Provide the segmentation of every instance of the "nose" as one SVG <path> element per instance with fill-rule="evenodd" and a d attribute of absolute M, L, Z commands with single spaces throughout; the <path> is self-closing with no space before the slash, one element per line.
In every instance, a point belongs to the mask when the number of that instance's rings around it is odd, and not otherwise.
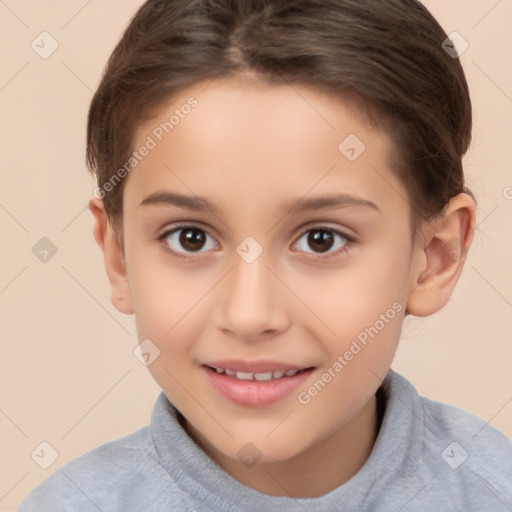
<path fill-rule="evenodd" d="M 288 328 L 290 319 L 286 307 L 286 289 L 270 268 L 264 253 L 250 264 L 236 254 L 233 258 L 234 266 L 227 276 L 220 292 L 216 323 L 219 329 L 225 333 L 244 341 L 250 341 L 277 335 L 283 332 Z"/>

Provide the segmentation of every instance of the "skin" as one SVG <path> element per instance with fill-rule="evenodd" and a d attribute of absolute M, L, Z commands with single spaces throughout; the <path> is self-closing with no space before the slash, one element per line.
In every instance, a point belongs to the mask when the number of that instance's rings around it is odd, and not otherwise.
<path fill-rule="evenodd" d="M 193 85 L 165 104 L 152 119 L 139 127 L 132 147 L 139 148 L 154 128 L 194 95 L 199 104 L 127 176 L 123 195 L 122 244 L 115 236 L 100 199 L 91 199 L 95 238 L 103 251 L 115 307 L 123 313 L 134 314 L 139 340 L 150 339 L 162 353 L 148 368 L 156 381 L 185 418 L 184 428 L 206 453 L 237 480 L 261 492 L 274 496 L 317 497 L 334 489 L 356 474 L 370 454 L 379 429 L 375 393 L 394 359 L 404 315 L 430 316 L 447 303 L 461 272 L 474 230 L 475 201 L 464 193 L 452 198 L 443 216 L 425 225 L 415 243 L 411 238 L 410 207 L 404 188 L 389 167 L 393 146 L 351 103 L 305 86 L 274 86 L 253 80 L 227 79 Z M 273 405 L 255 408 L 236 405 L 211 389 L 200 365 L 208 361 L 231 358 L 259 360 L 272 359 L 315 369 L 304 386 Z M 308 404 L 298 403 L 297 392 L 307 390 L 349 347 L 359 333 L 376 322 L 396 302 L 403 308 Z M 282 205 L 297 198 L 327 195 L 337 191 L 373 202 L 377 208 L 355 205 L 290 214 Z M 140 205 L 145 198 L 160 190 L 207 197 L 220 211 L 195 212 L 167 204 Z M 185 247 L 178 242 L 181 232 L 162 240 L 157 238 L 177 222 L 194 223 L 206 237 L 205 244 Z M 352 243 L 337 235 L 325 252 L 307 241 L 311 229 L 336 229 L 354 238 Z M 337 148 L 348 134 L 354 134 L 366 144 L 366 150 L 352 163 Z M 235 250 L 248 235 L 254 238 L 264 250 L 250 265 Z M 262 453 L 259 462 L 248 469 L 236 454 L 249 441 Z M 166 250 L 166 246 L 190 257 L 186 260 Z"/>

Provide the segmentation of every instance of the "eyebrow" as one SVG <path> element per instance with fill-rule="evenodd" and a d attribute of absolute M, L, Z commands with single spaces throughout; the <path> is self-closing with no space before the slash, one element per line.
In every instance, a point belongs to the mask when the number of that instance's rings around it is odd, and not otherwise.
<path fill-rule="evenodd" d="M 378 212 L 380 211 L 379 207 L 374 203 L 368 200 L 343 193 L 307 198 L 303 197 L 284 204 L 280 208 L 287 213 L 295 213 L 325 209 L 329 208 L 332 209 L 355 206 L 370 208 Z M 222 213 L 220 209 L 204 197 L 183 195 L 178 193 L 166 191 L 157 191 L 145 197 L 141 203 L 141 206 L 148 205 L 169 205 L 178 207 L 197 212 L 201 212 L 210 211 L 217 214 Z"/>

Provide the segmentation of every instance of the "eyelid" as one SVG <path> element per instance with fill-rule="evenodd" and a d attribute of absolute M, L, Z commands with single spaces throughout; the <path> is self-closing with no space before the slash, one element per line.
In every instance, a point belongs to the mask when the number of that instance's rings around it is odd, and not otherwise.
<path fill-rule="evenodd" d="M 183 221 L 167 225 L 159 231 L 156 240 L 160 241 L 164 240 L 172 234 L 177 231 L 188 228 L 191 229 L 197 229 L 206 233 L 209 237 L 213 239 L 216 245 L 219 246 L 219 244 L 216 239 L 217 238 L 210 233 L 209 228 L 204 227 L 202 224 L 196 221 L 191 221 L 189 222 Z"/>
<path fill-rule="evenodd" d="M 352 242 L 356 241 L 356 236 L 350 229 L 345 227 L 341 227 L 338 225 L 334 225 L 329 222 L 316 221 L 307 224 L 300 229 L 300 233 L 299 238 L 309 231 L 316 229 L 323 229 L 331 231 L 338 233 L 343 236 L 348 240 Z"/>

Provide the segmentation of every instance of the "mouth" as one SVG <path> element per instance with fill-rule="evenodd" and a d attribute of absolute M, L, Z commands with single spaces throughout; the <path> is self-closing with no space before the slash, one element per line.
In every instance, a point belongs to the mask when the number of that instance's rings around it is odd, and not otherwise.
<path fill-rule="evenodd" d="M 267 363 L 263 364 L 235 363 L 231 362 L 227 364 L 211 363 L 200 365 L 210 387 L 223 397 L 236 404 L 248 407 L 264 407 L 289 397 L 299 386 L 304 385 L 316 367 L 294 367 L 287 365 L 271 364 Z"/>

